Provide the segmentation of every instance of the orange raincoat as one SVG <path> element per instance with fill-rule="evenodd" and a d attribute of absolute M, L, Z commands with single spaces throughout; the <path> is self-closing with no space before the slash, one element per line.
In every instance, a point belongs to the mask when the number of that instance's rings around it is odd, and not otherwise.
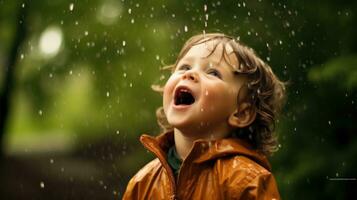
<path fill-rule="evenodd" d="M 174 143 L 173 132 L 169 132 L 155 137 L 145 135 L 141 136 L 140 140 L 147 149 L 155 154 L 158 157 L 145 166 L 132 178 L 128 184 L 123 200 L 133 199 L 138 200 L 150 199 L 155 200 L 165 200 L 172 199 L 187 200 L 192 199 L 207 200 L 244 199 L 242 200 L 259 199 L 276 200 L 280 198 L 276 183 L 274 178 L 270 171 L 270 166 L 264 155 L 258 153 L 250 148 L 248 143 L 240 139 L 234 138 L 227 138 L 215 141 L 207 141 L 201 140 L 195 141 L 193 147 L 187 157 L 183 162 L 175 181 L 174 174 L 167 161 L 167 151 Z"/>

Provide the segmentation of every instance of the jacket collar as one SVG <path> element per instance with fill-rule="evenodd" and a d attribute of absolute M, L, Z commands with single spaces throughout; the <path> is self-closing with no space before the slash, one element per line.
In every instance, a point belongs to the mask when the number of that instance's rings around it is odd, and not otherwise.
<path fill-rule="evenodd" d="M 247 142 L 241 139 L 235 138 L 225 138 L 223 139 L 210 141 L 200 140 L 195 141 L 193 146 L 186 160 L 195 163 L 201 163 L 215 159 L 228 156 L 238 155 L 242 155 L 247 157 L 251 159 L 270 171 L 271 169 L 270 165 L 266 156 L 253 149 Z M 142 135 L 140 139 L 141 142 L 145 147 L 156 155 L 165 167 L 168 165 L 166 159 L 166 153 L 171 146 L 174 145 L 174 136 L 173 131 L 161 134 L 157 137 L 153 137 L 148 135 Z"/>

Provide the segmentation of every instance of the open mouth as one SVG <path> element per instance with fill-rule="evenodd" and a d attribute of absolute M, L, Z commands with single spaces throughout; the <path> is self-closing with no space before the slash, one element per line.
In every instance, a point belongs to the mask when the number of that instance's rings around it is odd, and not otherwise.
<path fill-rule="evenodd" d="M 195 101 L 195 100 L 194 96 L 193 96 L 191 91 L 187 88 L 183 87 L 179 88 L 178 88 L 175 93 L 175 105 L 190 105 L 194 103 Z"/>

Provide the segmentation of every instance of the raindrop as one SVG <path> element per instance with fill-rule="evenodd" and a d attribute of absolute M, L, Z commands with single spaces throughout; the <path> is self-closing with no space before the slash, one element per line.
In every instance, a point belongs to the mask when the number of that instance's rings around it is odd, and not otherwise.
<path fill-rule="evenodd" d="M 88 36 L 89 32 L 88 34 L 88 31 L 85 31 L 84 35 L 85 33 L 85 36 Z"/>
<path fill-rule="evenodd" d="M 126 41 L 124 41 L 126 40 L 122 41 L 122 45 L 125 46 L 126 46 Z"/>
<path fill-rule="evenodd" d="M 128 76 L 127 75 L 124 71 L 123 76 L 124 78 Z"/>
<path fill-rule="evenodd" d="M 72 70 L 70 70 L 69 73 L 71 76 L 73 74 Z"/>
<path fill-rule="evenodd" d="M 38 113 L 41 117 L 43 115 L 43 111 L 41 110 L 39 110 Z"/>
<path fill-rule="evenodd" d="M 282 40 L 279 40 L 279 44 L 282 45 L 283 41 L 282 43 Z"/>
<path fill-rule="evenodd" d="M 73 11 L 74 7 L 74 4 L 72 3 L 70 3 L 69 8 L 70 11 Z"/>
<path fill-rule="evenodd" d="M 110 95 L 110 94 L 107 90 L 106 95 L 108 98 Z"/>
<path fill-rule="evenodd" d="M 130 13 L 131 15 L 131 11 L 132 11 L 130 7 L 128 10 L 129 15 Z"/>
<path fill-rule="evenodd" d="M 131 23 L 133 24 L 135 22 L 134 19 L 131 19 Z"/>
<path fill-rule="evenodd" d="M 187 32 L 188 30 L 188 28 L 185 24 L 184 29 L 184 31 Z"/>
<path fill-rule="evenodd" d="M 24 59 L 24 54 L 21 54 L 20 56 L 21 60 Z"/>
<path fill-rule="evenodd" d="M 328 123 L 331 127 L 331 121 L 329 119 Z"/>
<path fill-rule="evenodd" d="M 53 164 L 54 163 L 54 159 L 50 159 L 50 163 Z"/>
<path fill-rule="evenodd" d="M 204 4 L 204 12 L 208 11 L 207 10 L 207 6 L 208 5 Z"/>
<path fill-rule="evenodd" d="M 43 188 L 45 187 L 43 186 L 45 186 L 43 181 L 40 182 L 40 187 Z"/>
<path fill-rule="evenodd" d="M 50 72 L 49 77 L 52 78 L 53 76 L 52 72 L 51 74 Z"/>
<path fill-rule="evenodd" d="M 160 58 L 160 56 L 158 55 L 156 55 L 156 60 L 159 60 Z"/>
<path fill-rule="evenodd" d="M 120 132 L 119 129 L 118 131 L 117 129 L 116 134 L 118 134 L 119 136 Z"/>
<path fill-rule="evenodd" d="M 23 9 L 25 7 L 25 3 L 23 3 L 22 6 Z"/>

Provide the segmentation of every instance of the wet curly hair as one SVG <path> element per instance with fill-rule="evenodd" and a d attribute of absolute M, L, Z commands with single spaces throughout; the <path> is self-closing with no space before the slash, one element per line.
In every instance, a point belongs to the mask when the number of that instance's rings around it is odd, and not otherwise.
<path fill-rule="evenodd" d="M 280 112 L 285 100 L 285 83 L 279 80 L 279 79 L 272 71 L 271 67 L 256 55 L 253 49 L 250 48 L 230 36 L 219 33 L 207 33 L 193 36 L 185 43 L 178 56 L 174 64 L 163 67 L 162 69 L 170 69 L 174 71 L 178 63 L 193 46 L 211 41 L 215 43 L 211 53 L 215 51 L 217 46 L 221 44 L 225 47 L 228 45 L 235 55 L 238 60 L 238 66 L 232 65 L 228 59 L 225 57 L 232 52 L 227 52 L 226 48 L 223 48 L 222 55 L 226 63 L 230 65 L 235 71 L 235 73 L 246 76 L 248 81 L 241 87 L 245 87 L 247 96 L 245 98 L 251 102 L 254 107 L 256 114 L 255 120 L 247 127 L 235 129 L 231 135 L 231 137 L 236 137 L 247 140 L 255 149 L 268 156 L 272 155 L 274 152 L 278 150 L 278 140 L 275 132 L 275 128 L 278 115 Z M 157 121 L 163 132 L 172 131 L 173 127 L 168 122 L 163 107 L 159 107 L 156 112 Z M 152 89 L 158 92 L 163 92 L 163 86 L 153 85 Z"/>

